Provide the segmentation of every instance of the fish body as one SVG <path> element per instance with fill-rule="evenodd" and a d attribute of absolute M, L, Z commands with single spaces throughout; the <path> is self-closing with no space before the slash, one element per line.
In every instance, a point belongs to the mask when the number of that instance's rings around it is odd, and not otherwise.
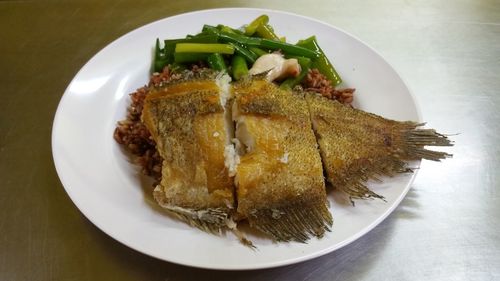
<path fill-rule="evenodd" d="M 202 229 L 212 232 L 217 232 L 225 226 L 235 204 L 233 193 L 234 189 L 233 179 L 229 175 L 229 171 L 225 164 L 224 150 L 230 143 L 232 132 L 226 121 L 226 101 L 229 94 L 226 87 L 220 85 L 223 78 L 209 75 L 180 80 L 153 90 L 146 98 L 142 115 L 142 119 L 156 143 L 159 152 L 163 159 L 161 183 L 156 186 L 154 193 L 154 197 L 159 204 L 180 218 Z"/>
<path fill-rule="evenodd" d="M 264 80 L 252 80 L 236 84 L 234 90 L 233 118 L 236 125 L 236 136 L 239 142 L 240 161 L 237 167 L 235 180 L 237 188 L 238 207 L 237 212 L 248 219 L 251 226 L 259 229 L 280 241 L 294 240 L 304 242 L 311 236 L 321 237 L 332 224 L 332 217 L 328 209 L 321 160 L 310 122 L 306 103 L 302 96 L 283 90 Z"/>

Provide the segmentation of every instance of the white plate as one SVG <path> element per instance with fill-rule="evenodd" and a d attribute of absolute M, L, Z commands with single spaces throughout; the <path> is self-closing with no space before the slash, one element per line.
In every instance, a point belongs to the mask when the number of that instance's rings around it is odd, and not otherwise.
<path fill-rule="evenodd" d="M 270 15 L 270 21 L 278 34 L 286 36 L 290 43 L 315 34 L 322 48 L 334 64 L 344 80 L 343 86 L 356 88 L 356 107 L 391 118 L 402 120 L 420 120 L 419 111 L 407 87 L 395 71 L 379 54 L 356 38 L 332 26 L 313 19 L 293 14 L 270 10 L 229 8 L 201 11 L 174 16 L 154 22 L 128 33 L 110 44 L 93 57 L 79 72 L 68 87 L 61 100 L 54 120 L 52 138 L 53 156 L 58 174 L 67 192 L 75 204 L 86 217 L 111 237 L 140 252 L 161 259 L 179 264 L 212 269 L 254 269 L 280 266 L 307 260 L 333 251 L 355 240 L 373 228 L 392 212 L 406 194 L 415 174 L 402 175 L 370 186 L 377 192 L 386 197 L 387 203 L 380 200 L 358 201 L 355 207 L 335 201 L 330 193 L 329 198 L 334 219 L 334 228 L 323 239 L 311 239 L 308 244 L 294 243 L 274 243 L 267 239 L 249 234 L 258 249 L 254 251 L 240 244 L 230 232 L 220 237 L 204 233 L 166 215 L 152 200 L 151 189 L 138 174 L 138 169 L 129 160 L 112 137 L 116 122 L 124 118 L 129 101 L 128 94 L 148 82 L 154 41 L 158 37 L 162 39 L 183 37 L 200 31 L 203 24 L 224 24 L 238 28 L 263 13 Z"/>

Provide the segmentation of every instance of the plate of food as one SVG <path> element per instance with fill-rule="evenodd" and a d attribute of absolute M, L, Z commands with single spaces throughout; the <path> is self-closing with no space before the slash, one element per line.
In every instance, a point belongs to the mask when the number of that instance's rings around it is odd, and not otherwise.
<path fill-rule="evenodd" d="M 333 26 L 307 17 L 279 11 L 245 8 L 228 8 L 192 12 L 162 19 L 129 32 L 108 45 L 87 62 L 70 83 L 59 104 L 53 124 L 52 143 L 54 162 L 64 188 L 75 205 L 91 222 L 114 239 L 142 253 L 170 262 L 202 268 L 235 270 L 267 268 L 300 262 L 329 253 L 354 241 L 375 227 L 394 210 L 407 193 L 421 159 L 440 160 L 450 155 L 426 149 L 428 145 L 441 146 L 451 145 L 447 137 L 423 126 L 418 108 L 408 88 L 393 68 L 374 50 L 355 37 Z"/>

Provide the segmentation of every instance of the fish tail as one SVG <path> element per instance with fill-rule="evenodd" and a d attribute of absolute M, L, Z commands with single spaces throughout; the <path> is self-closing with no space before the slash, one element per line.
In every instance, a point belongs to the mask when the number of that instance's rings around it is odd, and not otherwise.
<path fill-rule="evenodd" d="M 406 158 L 411 159 L 425 159 L 435 161 L 439 161 L 446 158 L 452 157 L 452 155 L 448 153 L 439 151 L 430 150 L 425 147 L 428 146 L 450 146 L 454 143 L 449 139 L 448 139 L 447 135 L 441 134 L 432 129 L 416 128 L 425 124 L 420 123 L 413 126 L 403 131 L 403 142 L 405 149 Z"/>

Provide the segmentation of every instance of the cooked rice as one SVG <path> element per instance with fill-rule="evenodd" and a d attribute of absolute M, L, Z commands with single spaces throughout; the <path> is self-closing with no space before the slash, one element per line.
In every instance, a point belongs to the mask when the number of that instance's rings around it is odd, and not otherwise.
<path fill-rule="evenodd" d="M 302 87 L 306 90 L 316 92 L 327 98 L 336 100 L 346 105 L 352 106 L 353 96 L 355 89 L 351 88 L 340 89 L 336 89 L 328 79 L 316 69 L 310 69 L 306 77 L 302 82 Z"/>
<path fill-rule="evenodd" d="M 131 103 L 127 111 L 127 116 L 125 120 L 119 121 L 114 132 L 114 139 L 120 144 L 129 152 L 134 155 L 134 160 L 141 168 L 143 174 L 153 177 L 155 181 L 159 181 L 161 177 L 161 173 L 162 159 L 157 150 L 156 145 L 146 127 L 141 121 L 141 117 L 144 101 L 150 87 L 158 86 L 162 83 L 172 79 L 171 70 L 166 66 L 161 73 L 153 73 L 147 86 L 137 89 L 134 93 L 130 93 Z"/>

